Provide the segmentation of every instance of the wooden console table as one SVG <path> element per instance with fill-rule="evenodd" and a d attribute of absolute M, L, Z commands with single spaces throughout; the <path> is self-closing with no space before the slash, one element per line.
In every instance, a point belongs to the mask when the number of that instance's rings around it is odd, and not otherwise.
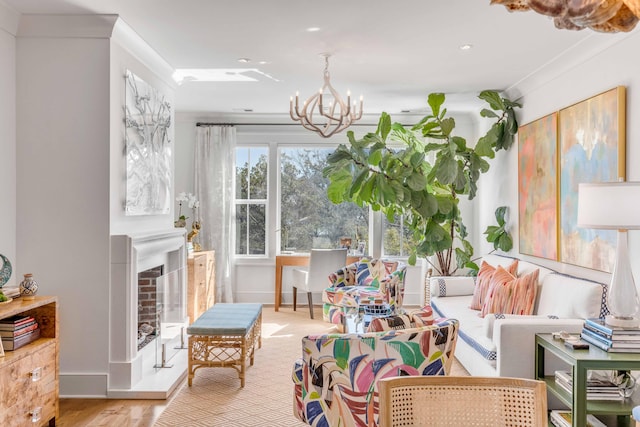
<path fill-rule="evenodd" d="M 276 255 L 275 280 L 275 311 L 279 311 L 280 306 L 282 302 L 282 272 L 284 266 L 307 266 L 309 263 L 310 253 L 297 253 L 295 254 L 286 254 Z M 347 256 L 347 265 L 360 260 L 361 256 Z"/>

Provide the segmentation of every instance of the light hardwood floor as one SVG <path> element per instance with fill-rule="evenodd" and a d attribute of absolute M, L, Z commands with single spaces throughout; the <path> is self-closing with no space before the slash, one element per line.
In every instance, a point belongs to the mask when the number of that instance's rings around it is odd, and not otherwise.
<path fill-rule="evenodd" d="M 162 412 L 177 394 L 176 392 L 166 400 L 125 400 L 103 399 L 60 399 L 60 417 L 56 421 L 56 426 L 63 427 L 91 427 L 95 426 L 140 427 L 152 427 Z"/>

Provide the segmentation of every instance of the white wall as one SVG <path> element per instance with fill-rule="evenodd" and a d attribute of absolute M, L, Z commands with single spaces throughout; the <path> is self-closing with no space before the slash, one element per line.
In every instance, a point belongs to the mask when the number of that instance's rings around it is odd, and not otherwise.
<path fill-rule="evenodd" d="M 11 262 L 14 272 L 7 285 L 14 285 L 18 283 L 16 271 L 19 267 L 16 256 L 16 136 L 16 71 L 16 41 L 15 37 L 18 23 L 18 15 L 5 7 L 0 2 L 0 59 L 0 101 L 0 239 L 0 253 L 7 257 Z"/>
<path fill-rule="evenodd" d="M 522 93 L 521 102 L 524 107 L 518 111 L 519 124 L 525 124 L 558 110 L 617 86 L 627 86 L 626 120 L 627 126 L 626 149 L 627 181 L 640 181 L 640 122 L 636 119 L 640 111 L 640 57 L 632 52 L 638 52 L 640 48 L 640 32 L 636 31 L 632 34 L 620 36 L 618 42 L 604 51 L 581 57 L 573 66 L 561 68 L 559 73 L 550 77 L 548 73 L 543 78 L 537 79 L 535 75 L 519 87 L 513 88 L 510 92 L 514 94 Z M 518 176 L 516 149 L 496 158 L 486 181 L 482 182 L 483 189 L 489 187 L 493 191 L 482 191 L 482 201 L 488 206 L 507 203 L 512 214 L 510 223 L 514 241 L 514 249 L 511 254 L 519 255 L 518 224 L 517 204 L 518 200 L 517 180 Z M 578 267 L 521 255 L 521 257 L 555 268 L 568 273 L 606 282 L 610 279 L 608 274 Z M 640 232 L 629 231 L 631 257 L 635 278 L 640 277 Z M 483 223 L 491 212 L 483 209 L 481 213 Z"/>
<path fill-rule="evenodd" d="M 64 396 L 106 396 L 109 359 L 110 234 L 115 234 L 172 227 L 172 213 L 160 216 L 125 217 L 124 212 L 124 75 L 127 67 L 172 97 L 169 66 L 160 67 L 161 80 L 146 65 L 146 56 L 130 54 L 144 47 L 131 30 L 121 30 L 122 22 L 112 15 L 56 16 L 22 16 L 17 41 L 17 236 L 17 256 L 20 261 L 20 273 L 31 272 L 40 283 L 40 293 L 58 295 L 60 320 L 60 393 Z M 118 40 L 133 40 L 120 46 Z"/>
<path fill-rule="evenodd" d="M 65 374 L 106 372 L 108 349 L 104 326 L 108 324 L 109 221 L 109 40 L 105 38 L 51 38 L 19 37 L 17 60 L 18 123 L 17 142 L 18 186 L 17 251 L 21 267 L 20 273 L 31 272 L 40 285 L 39 293 L 57 295 L 59 299 L 60 333 L 60 373 Z"/>

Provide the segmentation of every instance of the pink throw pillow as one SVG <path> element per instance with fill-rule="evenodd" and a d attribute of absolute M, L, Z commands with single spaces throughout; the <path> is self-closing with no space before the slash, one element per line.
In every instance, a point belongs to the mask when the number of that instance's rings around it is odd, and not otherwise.
<path fill-rule="evenodd" d="M 481 318 L 490 313 L 515 314 L 518 315 L 531 315 L 533 312 L 538 284 L 539 269 L 537 269 L 519 278 L 499 266 L 494 273 L 491 281 L 489 290 L 482 308 Z"/>
<path fill-rule="evenodd" d="M 497 269 L 484 261 L 483 261 L 478 273 L 470 308 L 476 310 L 481 310 L 490 286 L 493 275 L 496 270 Z M 518 266 L 518 259 L 514 259 L 512 263 L 505 269 L 515 276 Z"/>

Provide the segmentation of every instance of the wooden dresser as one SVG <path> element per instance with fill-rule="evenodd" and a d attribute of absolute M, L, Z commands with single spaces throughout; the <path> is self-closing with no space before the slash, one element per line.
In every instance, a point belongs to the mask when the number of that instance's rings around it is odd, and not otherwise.
<path fill-rule="evenodd" d="M 187 259 L 188 276 L 187 295 L 187 313 L 189 317 L 189 324 L 193 323 L 199 316 L 214 304 L 215 300 L 215 251 L 203 251 L 190 253 Z"/>
<path fill-rule="evenodd" d="M 34 301 L 26 301 L 18 298 L 7 304 L 0 305 L 0 319 L 18 315 L 32 315 L 38 323 L 40 330 L 40 338 L 13 351 L 5 350 L 5 356 L 0 358 L 0 425 L 16 427 L 27 426 L 54 426 L 59 413 L 59 328 L 56 297 L 48 296 L 36 296 Z"/>

